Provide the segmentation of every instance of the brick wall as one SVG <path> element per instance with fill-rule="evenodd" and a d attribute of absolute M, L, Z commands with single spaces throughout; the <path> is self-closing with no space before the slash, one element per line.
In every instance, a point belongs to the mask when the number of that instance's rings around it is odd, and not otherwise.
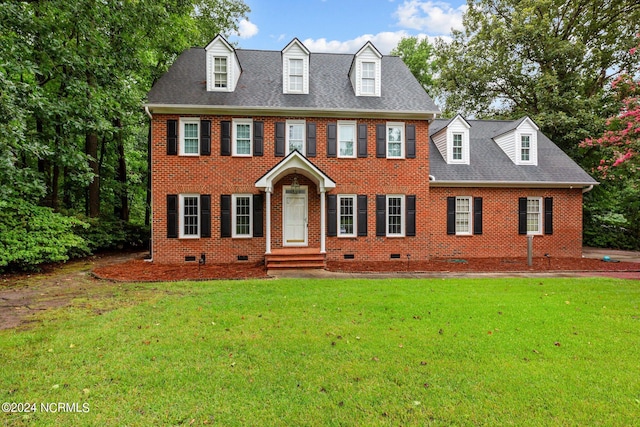
<path fill-rule="evenodd" d="M 447 188 L 431 187 L 431 193 L 429 222 L 431 241 L 431 254 L 435 257 L 527 257 L 527 235 L 518 235 L 518 198 L 523 197 L 553 197 L 553 235 L 535 235 L 533 239 L 534 257 L 540 257 L 548 254 L 553 257 L 580 257 L 582 253 L 582 189 L 516 189 L 494 188 Z M 447 198 L 451 196 L 483 197 L 483 235 L 447 235 Z"/>
<path fill-rule="evenodd" d="M 209 262 L 236 262 L 239 255 L 247 255 L 250 263 L 263 260 L 266 244 L 265 237 L 244 239 L 220 238 L 220 194 L 259 193 L 254 182 L 283 159 L 274 155 L 275 123 L 300 117 L 249 117 L 256 121 L 264 121 L 264 157 L 247 157 L 220 156 L 220 122 L 241 116 L 199 116 L 204 120 L 212 120 L 211 135 L 212 143 L 211 156 L 166 156 L 166 120 L 179 119 L 178 115 L 155 114 L 152 123 L 153 258 L 158 263 L 184 263 L 186 255 L 199 257 L 204 252 Z M 337 123 L 335 118 L 305 118 L 308 123 L 316 123 L 317 156 L 309 160 L 336 182 L 336 188 L 327 194 L 366 194 L 368 198 L 368 236 L 355 238 L 326 237 L 327 259 L 343 259 L 343 254 L 353 254 L 356 260 L 388 260 L 393 252 L 401 254 L 404 260 L 409 253 L 414 260 L 428 258 L 429 236 L 428 225 L 419 219 L 427 214 L 429 207 L 429 194 L 428 121 L 404 120 L 405 125 L 412 124 L 416 126 L 416 159 L 396 159 L 376 158 L 376 125 L 399 119 L 345 119 L 367 124 L 368 158 L 327 158 L 327 123 Z M 167 239 L 166 195 L 184 193 L 211 194 L 212 210 L 212 238 L 194 239 Z M 375 199 L 377 194 L 393 194 L 416 195 L 417 228 L 415 237 L 389 238 L 375 236 Z M 271 199 L 272 248 L 282 247 L 282 186 L 290 184 L 293 175 L 287 175 L 276 184 Z M 303 177 L 298 182 L 309 187 L 309 247 L 320 247 L 320 199 L 315 183 Z"/>

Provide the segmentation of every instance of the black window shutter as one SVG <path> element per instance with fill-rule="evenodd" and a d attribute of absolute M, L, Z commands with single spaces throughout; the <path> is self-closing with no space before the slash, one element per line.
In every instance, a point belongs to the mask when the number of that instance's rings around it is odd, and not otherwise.
<path fill-rule="evenodd" d="M 264 122 L 260 121 L 253 122 L 253 156 L 264 156 Z"/>
<path fill-rule="evenodd" d="M 416 158 L 416 132 L 415 125 L 406 125 L 406 158 Z"/>
<path fill-rule="evenodd" d="M 376 236 L 386 236 L 386 195 L 376 195 Z"/>
<path fill-rule="evenodd" d="M 167 155 L 177 155 L 178 135 L 178 120 L 168 120 L 166 125 L 167 129 L 167 135 L 166 139 L 167 147 Z"/>
<path fill-rule="evenodd" d="M 221 156 L 231 156 L 231 121 L 221 121 Z"/>
<path fill-rule="evenodd" d="M 200 120 L 200 155 L 207 156 L 211 155 L 211 120 Z"/>
<path fill-rule="evenodd" d="M 386 158 L 386 125 L 382 124 L 378 124 L 376 127 L 376 158 Z"/>
<path fill-rule="evenodd" d="M 473 200 L 473 234 L 478 235 L 483 235 L 483 199 L 480 197 L 474 197 Z"/>
<path fill-rule="evenodd" d="M 200 222 L 201 220 L 200 237 L 203 238 L 207 238 L 211 237 L 211 195 L 200 195 Z"/>
<path fill-rule="evenodd" d="M 337 236 L 337 195 L 333 194 L 327 194 L 327 236 Z"/>
<path fill-rule="evenodd" d="M 553 235 L 553 197 L 546 197 L 544 200 L 544 234 Z"/>
<path fill-rule="evenodd" d="M 167 238 L 178 238 L 178 195 L 167 195 Z"/>
<path fill-rule="evenodd" d="M 231 199 L 231 195 L 220 195 L 221 219 L 221 237 L 231 237 L 231 227 L 232 223 L 231 218 L 231 210 L 232 206 Z"/>
<path fill-rule="evenodd" d="M 307 157 L 316 157 L 316 123 L 307 123 L 307 131 L 306 135 L 307 143 L 306 142 Z"/>
<path fill-rule="evenodd" d="M 253 237 L 263 237 L 263 194 L 253 194 Z"/>
<path fill-rule="evenodd" d="M 358 124 L 357 148 L 357 156 L 360 158 L 365 158 L 368 156 L 367 149 L 367 124 Z"/>
<path fill-rule="evenodd" d="M 527 235 L 527 199 L 528 198 L 524 197 L 519 198 L 518 211 L 518 233 L 522 235 Z"/>
<path fill-rule="evenodd" d="M 329 123 L 327 126 L 327 157 L 337 157 L 337 124 L 333 123 Z"/>
<path fill-rule="evenodd" d="M 367 236 L 368 232 L 367 223 L 367 195 L 357 195 L 357 229 L 358 227 L 357 234 L 359 236 Z"/>
<path fill-rule="evenodd" d="M 275 122 L 275 157 L 285 157 L 285 122 Z"/>
<path fill-rule="evenodd" d="M 406 195 L 406 221 L 405 236 L 416 236 L 416 195 Z"/>
<path fill-rule="evenodd" d="M 456 235 L 455 219 L 456 201 L 456 197 L 447 197 L 447 235 Z"/>

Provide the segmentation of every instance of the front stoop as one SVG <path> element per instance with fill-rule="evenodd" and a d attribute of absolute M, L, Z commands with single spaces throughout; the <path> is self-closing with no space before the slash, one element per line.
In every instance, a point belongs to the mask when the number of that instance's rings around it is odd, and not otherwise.
<path fill-rule="evenodd" d="M 286 248 L 272 249 L 272 253 L 265 255 L 265 262 L 267 270 L 274 269 L 325 269 L 326 265 L 326 255 L 321 253 L 319 248 L 303 248 L 294 247 L 290 248 Z"/>

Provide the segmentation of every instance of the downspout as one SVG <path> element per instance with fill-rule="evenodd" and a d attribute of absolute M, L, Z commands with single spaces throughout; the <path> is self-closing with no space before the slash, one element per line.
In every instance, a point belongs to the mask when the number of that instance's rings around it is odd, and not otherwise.
<path fill-rule="evenodd" d="M 153 116 L 150 111 L 148 106 L 145 105 L 144 109 L 146 114 L 150 119 L 149 124 L 149 131 L 147 160 L 148 176 L 147 191 L 151 192 L 151 169 L 152 161 L 151 157 L 152 137 L 152 130 L 151 132 Z M 150 228 L 149 251 L 149 258 L 144 261 L 153 262 L 153 211 L 150 207 L 150 215 L 149 222 Z"/>
<path fill-rule="evenodd" d="M 436 181 L 435 177 L 433 175 L 429 175 L 429 179 L 430 183 L 432 181 Z"/>
<path fill-rule="evenodd" d="M 590 191 L 594 188 L 594 185 L 593 184 L 587 187 L 582 189 L 582 193 L 584 194 Z"/>

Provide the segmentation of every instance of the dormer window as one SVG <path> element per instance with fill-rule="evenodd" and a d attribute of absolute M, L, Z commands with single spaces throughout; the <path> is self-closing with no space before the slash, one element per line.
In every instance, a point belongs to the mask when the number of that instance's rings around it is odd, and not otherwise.
<path fill-rule="evenodd" d="M 309 94 L 309 62 L 310 52 L 296 37 L 282 50 L 283 89 L 283 93 L 288 94 Z"/>
<path fill-rule="evenodd" d="M 228 85 L 227 59 L 228 57 L 213 57 L 214 64 L 214 68 L 213 72 L 214 78 L 214 88 L 226 88 Z"/>
<path fill-rule="evenodd" d="M 222 36 L 218 35 L 209 43 L 205 49 L 206 53 L 206 73 L 207 91 L 216 92 L 233 92 L 235 88 L 241 73 L 241 68 L 234 49 Z"/>
<path fill-rule="evenodd" d="M 521 137 L 520 151 L 521 161 L 524 162 L 529 162 L 531 158 L 531 135 L 523 134 Z"/>
<path fill-rule="evenodd" d="M 453 156 L 453 160 L 455 160 L 459 161 L 463 160 L 463 134 L 461 133 L 453 133 L 453 150 L 452 154 Z"/>
<path fill-rule="evenodd" d="M 303 59 L 289 59 L 289 92 L 303 92 Z"/>
<path fill-rule="evenodd" d="M 538 126 L 529 118 L 525 116 L 519 120 L 513 122 L 509 122 L 492 138 L 496 143 L 512 161 L 516 165 L 538 165 L 537 142 Z"/>
<path fill-rule="evenodd" d="M 377 97 L 381 96 L 381 72 L 382 54 L 375 48 L 371 42 L 367 42 L 355 55 L 349 72 L 349 76 L 356 96 L 372 96 Z"/>

